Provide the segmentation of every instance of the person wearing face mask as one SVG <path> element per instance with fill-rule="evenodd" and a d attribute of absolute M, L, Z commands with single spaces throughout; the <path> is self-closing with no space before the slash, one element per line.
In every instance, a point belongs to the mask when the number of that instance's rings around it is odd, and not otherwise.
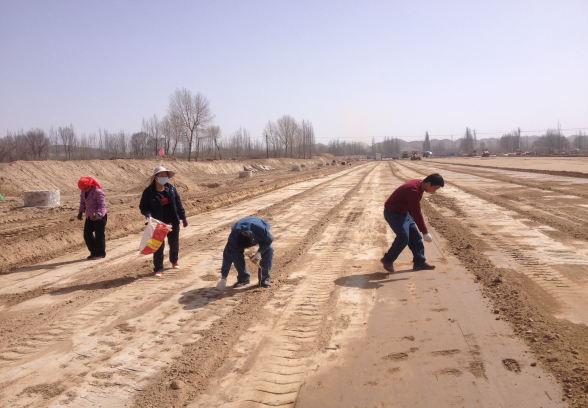
<path fill-rule="evenodd" d="M 91 177 L 81 177 L 78 182 L 78 187 L 81 191 L 78 220 L 82 220 L 85 212 L 86 218 L 84 226 L 84 239 L 91 254 L 86 258 L 89 260 L 96 260 L 105 258 L 105 226 L 107 222 L 107 217 L 105 197 L 104 193 L 99 184 Z"/>
<path fill-rule="evenodd" d="M 153 218 L 164 223 L 172 225 L 172 229 L 167 236 L 168 243 L 170 247 L 169 254 L 169 259 L 173 268 L 179 268 L 178 260 L 179 250 L 179 242 L 180 220 L 183 222 L 183 228 L 188 227 L 188 223 L 180 197 L 175 187 L 169 183 L 169 179 L 173 177 L 176 173 L 160 166 L 154 169 L 149 185 L 143 192 L 139 207 L 142 214 L 148 219 Z M 163 267 L 165 243 L 164 241 L 160 248 L 153 254 L 154 270 L 155 276 L 162 277 Z"/>

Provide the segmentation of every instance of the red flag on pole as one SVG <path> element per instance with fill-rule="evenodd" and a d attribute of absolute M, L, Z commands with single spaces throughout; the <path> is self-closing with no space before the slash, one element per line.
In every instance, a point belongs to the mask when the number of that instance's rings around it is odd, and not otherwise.
<path fill-rule="evenodd" d="M 164 148 L 162 147 L 159 151 L 158 155 L 159 154 L 160 155 L 164 155 Z"/>

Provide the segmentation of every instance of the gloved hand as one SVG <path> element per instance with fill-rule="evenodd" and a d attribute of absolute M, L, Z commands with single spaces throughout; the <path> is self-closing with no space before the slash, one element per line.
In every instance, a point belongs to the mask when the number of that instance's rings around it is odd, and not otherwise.
<path fill-rule="evenodd" d="M 152 215 L 149 213 L 145 215 L 145 218 L 148 219 L 152 218 Z"/>
<path fill-rule="evenodd" d="M 78 220 L 82 220 L 83 218 L 83 213 L 81 212 L 79 212 L 77 218 Z"/>
<path fill-rule="evenodd" d="M 188 223 L 187 219 L 182 220 L 183 222 L 183 226 L 184 228 L 188 227 Z"/>
<path fill-rule="evenodd" d="M 262 253 L 258 252 L 257 253 L 250 257 L 250 259 L 252 262 L 257 264 L 261 259 L 261 254 Z"/>
<path fill-rule="evenodd" d="M 423 240 L 426 242 L 432 242 L 432 236 L 428 233 L 427 233 L 423 235 Z"/>
<path fill-rule="evenodd" d="M 221 278 L 221 280 L 217 283 L 216 288 L 220 290 L 224 290 L 225 287 L 227 282 L 226 278 Z"/>
<path fill-rule="evenodd" d="M 99 220 L 103 217 L 98 213 L 94 213 L 91 218 L 94 221 Z"/>

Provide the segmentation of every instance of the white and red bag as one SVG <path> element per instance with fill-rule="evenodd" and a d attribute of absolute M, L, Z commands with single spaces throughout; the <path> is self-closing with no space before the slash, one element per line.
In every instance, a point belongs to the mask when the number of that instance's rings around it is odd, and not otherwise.
<path fill-rule="evenodd" d="M 141 241 L 139 250 L 141 254 L 146 255 L 153 254 L 161 247 L 162 243 L 169 232 L 172 228 L 172 224 L 166 224 L 153 218 L 149 218 L 147 224 L 146 229 L 144 233 Z"/>

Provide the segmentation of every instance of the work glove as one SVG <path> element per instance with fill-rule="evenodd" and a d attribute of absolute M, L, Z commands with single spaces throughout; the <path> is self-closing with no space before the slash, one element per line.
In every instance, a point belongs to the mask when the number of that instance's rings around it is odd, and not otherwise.
<path fill-rule="evenodd" d="M 187 219 L 182 220 L 183 222 L 183 226 L 184 228 L 188 227 L 188 223 Z"/>
<path fill-rule="evenodd" d="M 250 259 L 252 262 L 258 264 L 261 259 L 261 253 L 258 251 L 257 253 L 250 257 Z"/>
<path fill-rule="evenodd" d="M 153 217 L 152 216 L 149 212 L 148 214 L 145 215 L 145 218 L 148 220 Z"/>
<path fill-rule="evenodd" d="M 79 212 L 77 218 L 78 220 L 82 220 L 83 218 L 83 213 L 81 212 Z"/>
<path fill-rule="evenodd" d="M 227 283 L 227 282 L 226 278 L 221 278 L 221 280 L 217 283 L 216 288 L 222 291 L 225 287 Z"/>
<path fill-rule="evenodd" d="M 426 242 L 432 242 L 432 236 L 428 233 L 427 233 L 423 235 L 423 240 Z"/>

